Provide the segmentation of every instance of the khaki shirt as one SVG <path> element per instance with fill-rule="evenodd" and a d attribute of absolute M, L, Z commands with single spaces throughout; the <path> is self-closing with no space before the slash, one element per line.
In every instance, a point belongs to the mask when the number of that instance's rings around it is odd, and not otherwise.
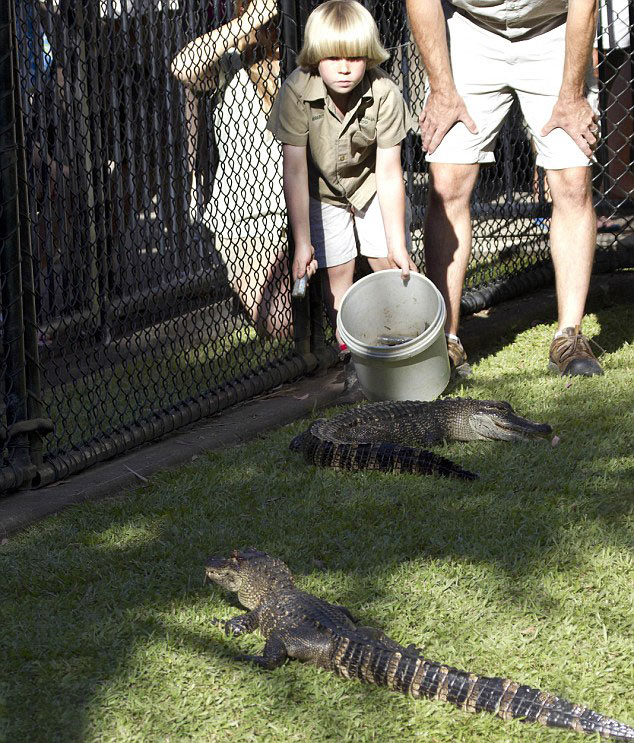
<path fill-rule="evenodd" d="M 297 146 L 307 146 L 309 193 L 315 199 L 337 206 L 351 205 L 362 210 L 376 193 L 376 147 L 389 148 L 400 143 L 414 124 L 399 89 L 383 70 L 376 68 L 367 71 L 362 81 L 351 91 L 350 108 L 342 121 L 339 117 L 320 76 L 298 68 L 284 82 L 271 111 L 267 127 L 281 143 Z"/>
<path fill-rule="evenodd" d="M 519 40 L 542 34 L 566 21 L 569 0 L 444 0 L 445 13 L 451 12 L 451 5 L 472 21 L 486 29 L 512 40 Z"/>

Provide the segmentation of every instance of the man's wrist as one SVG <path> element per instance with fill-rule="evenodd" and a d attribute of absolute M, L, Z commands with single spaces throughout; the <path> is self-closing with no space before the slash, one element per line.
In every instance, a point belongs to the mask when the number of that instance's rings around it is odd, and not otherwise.
<path fill-rule="evenodd" d="M 457 98 L 459 95 L 452 78 L 448 78 L 444 84 L 438 85 L 430 85 L 430 95 L 439 98 L 450 100 Z"/>
<path fill-rule="evenodd" d="M 561 88 L 558 96 L 558 100 L 564 103 L 572 103 L 577 102 L 581 99 L 585 100 L 584 91 L 583 86 L 567 86 Z"/>

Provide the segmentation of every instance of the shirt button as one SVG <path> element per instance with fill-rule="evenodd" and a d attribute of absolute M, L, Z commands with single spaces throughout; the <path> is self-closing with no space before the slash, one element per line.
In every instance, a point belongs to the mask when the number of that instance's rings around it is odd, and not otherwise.
<path fill-rule="evenodd" d="M 339 161 L 345 161 L 345 155 L 340 155 L 339 157 Z"/>

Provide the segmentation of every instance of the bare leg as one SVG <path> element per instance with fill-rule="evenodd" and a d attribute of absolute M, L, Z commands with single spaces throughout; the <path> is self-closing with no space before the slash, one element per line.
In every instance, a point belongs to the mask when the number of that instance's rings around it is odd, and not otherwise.
<path fill-rule="evenodd" d="M 380 258 L 367 258 L 368 262 L 373 272 L 390 269 L 391 266 L 387 257 L 382 257 Z"/>
<path fill-rule="evenodd" d="M 187 156 L 187 171 L 191 175 L 192 181 L 188 186 L 191 194 L 196 192 L 196 158 L 198 135 L 198 100 L 195 95 L 189 88 L 185 88 L 185 110 L 186 132 Z"/>
<path fill-rule="evenodd" d="M 346 263 L 330 267 L 323 269 L 323 274 L 324 302 L 329 319 L 335 329 L 336 327 L 336 317 L 343 297 L 348 288 L 352 285 L 354 273 L 355 261 L 351 260 Z M 338 343 L 342 342 L 337 331 L 336 333 Z"/>
<path fill-rule="evenodd" d="M 470 207 L 470 197 L 475 184 L 479 168 L 479 164 L 461 164 L 431 163 L 429 199 L 425 223 L 425 272 L 442 293 L 447 309 L 446 331 L 457 336 L 459 323 L 460 303 L 466 271 L 471 252 L 472 238 Z"/>
<path fill-rule="evenodd" d="M 552 220 L 550 233 L 552 258 L 555 270 L 559 325 L 558 329 L 581 325 L 588 291 L 596 243 L 596 217 L 592 202 L 590 167 L 578 167 L 559 170 L 548 170 L 547 175 L 553 202 Z"/>
<path fill-rule="evenodd" d="M 291 303 L 288 274 L 288 261 L 284 250 L 280 250 L 275 261 L 268 268 L 262 267 L 247 271 L 233 282 L 233 288 L 239 296 L 245 309 L 259 334 L 280 338 L 290 337 L 292 333 Z"/>
<path fill-rule="evenodd" d="M 292 336 L 293 330 L 290 289 L 289 283 L 288 262 L 285 252 L 281 252 L 276 262 L 270 269 L 268 273 L 267 281 L 257 298 L 257 308 L 254 322 L 259 333 L 282 339 Z"/>

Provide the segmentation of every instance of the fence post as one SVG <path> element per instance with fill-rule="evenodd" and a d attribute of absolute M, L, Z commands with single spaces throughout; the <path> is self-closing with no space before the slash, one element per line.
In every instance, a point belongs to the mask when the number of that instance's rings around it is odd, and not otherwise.
<path fill-rule="evenodd" d="M 280 0 L 281 20 L 281 61 L 281 74 L 282 80 L 286 79 L 296 67 L 296 56 L 299 50 L 299 15 L 296 0 Z M 299 356 L 306 356 L 311 350 L 310 306 L 308 300 L 309 292 L 304 299 L 292 299 L 292 315 L 295 351 Z M 290 271 L 294 254 L 294 240 L 290 220 L 288 220 L 287 231 Z"/>
<path fill-rule="evenodd" d="M 49 421 L 42 425 L 44 412 L 42 398 L 39 349 L 38 351 L 38 327 L 33 252 L 31 237 L 31 212 L 29 200 L 29 184 L 27 173 L 23 111 L 19 81 L 17 47 L 13 52 L 13 65 L 15 125 L 17 149 L 19 237 L 24 338 L 24 366 L 26 378 L 26 416 L 31 423 L 27 426 L 29 441 L 29 457 L 32 464 L 37 466 L 43 463 L 43 446 L 41 434 L 53 429 Z M 13 20 L 14 29 L 17 22 L 14 13 Z"/>
<path fill-rule="evenodd" d="M 24 294 L 22 270 L 33 272 L 28 260 L 29 227 L 20 220 L 20 196 L 18 188 L 18 170 L 25 177 L 24 156 L 24 140 L 19 141 L 18 136 L 23 134 L 15 104 L 19 91 L 15 45 L 15 18 L 13 2 L 0 3 L 0 241 L 1 305 L 3 316 L 3 332 L 2 347 L 4 359 L 4 383 L 6 426 L 0 439 L 0 446 L 7 446 L 11 486 L 16 487 L 31 480 L 35 473 L 30 451 L 30 435 L 25 431 L 10 436 L 11 428 L 28 418 L 24 299 L 31 323 L 34 319 L 32 272 L 30 281 L 26 281 L 26 298 Z M 24 266 L 22 260 L 21 239 L 26 239 Z M 26 220 L 28 211 L 24 215 Z"/>

